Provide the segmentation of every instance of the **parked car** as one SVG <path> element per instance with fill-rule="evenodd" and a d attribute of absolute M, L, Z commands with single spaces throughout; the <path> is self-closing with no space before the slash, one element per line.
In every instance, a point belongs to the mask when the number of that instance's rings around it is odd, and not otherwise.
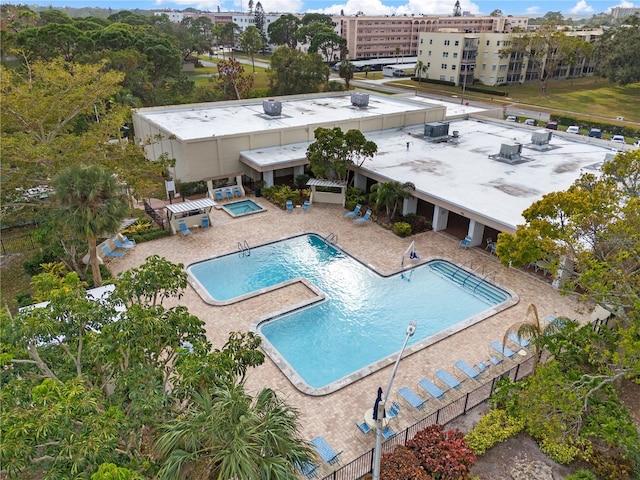
<path fill-rule="evenodd" d="M 547 123 L 546 126 L 547 129 L 556 130 L 558 129 L 558 123 L 554 121 L 551 121 Z"/>
<path fill-rule="evenodd" d="M 589 137 L 598 138 L 602 138 L 602 133 L 601 129 L 595 128 L 591 128 L 588 134 Z"/>
<path fill-rule="evenodd" d="M 622 135 L 613 135 L 613 137 L 611 139 L 612 142 L 618 143 L 622 143 L 622 144 L 626 143 L 625 141 L 625 137 Z"/>
<path fill-rule="evenodd" d="M 567 127 L 567 128 L 566 132 L 569 133 L 575 134 L 579 134 L 580 130 L 579 126 L 572 125 L 572 126 Z"/>
<path fill-rule="evenodd" d="M 517 117 L 513 115 L 509 115 L 511 116 L 507 116 L 506 119 L 507 122 L 517 122 Z"/>
<path fill-rule="evenodd" d="M 524 125 L 535 126 L 537 125 L 536 121 L 533 119 L 527 119 L 524 121 Z"/>

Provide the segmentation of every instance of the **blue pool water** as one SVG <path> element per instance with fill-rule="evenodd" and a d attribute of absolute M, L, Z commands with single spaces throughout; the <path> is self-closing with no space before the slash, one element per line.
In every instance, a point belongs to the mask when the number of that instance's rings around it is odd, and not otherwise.
<path fill-rule="evenodd" d="M 305 308 L 261 323 L 257 328 L 267 345 L 273 347 L 278 358 L 273 360 L 278 364 L 285 363 L 311 388 L 322 388 L 397 352 L 404 340 L 407 323 L 412 320 L 418 321 L 418 328 L 408 345 L 423 341 L 509 299 L 508 293 L 445 261 L 433 261 L 388 277 L 381 276 L 316 235 L 304 235 L 251 249 L 250 255 L 231 254 L 191 265 L 187 270 L 215 300 L 229 300 L 300 277 L 306 278 L 326 295 L 326 300 Z"/>
<path fill-rule="evenodd" d="M 223 204 L 222 208 L 233 217 L 241 216 L 258 212 L 259 212 L 265 209 L 250 199 L 246 199 L 240 201 Z"/>

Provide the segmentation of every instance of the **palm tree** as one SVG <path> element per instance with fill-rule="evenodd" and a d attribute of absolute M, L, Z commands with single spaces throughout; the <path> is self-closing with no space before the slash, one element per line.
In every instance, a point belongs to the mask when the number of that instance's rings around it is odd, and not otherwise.
<path fill-rule="evenodd" d="M 406 189 L 411 189 L 415 190 L 415 185 L 410 182 L 400 183 L 396 181 L 390 181 L 383 183 L 378 183 L 371 186 L 371 194 L 370 198 L 378 210 L 384 207 L 386 210 L 387 219 L 390 221 L 395 215 L 399 199 L 409 198 L 410 194 Z"/>
<path fill-rule="evenodd" d="M 394 52 L 396 56 L 396 63 L 399 63 L 399 57 L 402 51 L 401 47 L 397 46 L 394 51 Z"/>
<path fill-rule="evenodd" d="M 165 461 L 159 473 L 159 479 L 173 480 L 177 478 L 226 479 L 248 480 L 257 478 L 275 480 L 292 480 L 297 478 L 295 466 L 314 461 L 314 457 L 308 444 L 299 437 L 298 412 L 278 398 L 272 389 L 263 389 L 255 399 L 246 394 L 241 384 L 228 384 L 214 387 L 207 391 L 196 393 L 192 396 L 192 402 L 185 415 L 162 427 L 164 431 L 156 443 L 156 452 Z"/>
<path fill-rule="evenodd" d="M 419 60 L 416 64 L 415 71 L 418 77 L 418 81 L 421 82 L 422 75 L 424 74 L 428 71 L 428 67 L 427 66 L 423 61 Z"/>
<path fill-rule="evenodd" d="M 120 192 L 113 175 L 96 165 L 87 166 L 72 166 L 60 173 L 53 183 L 58 204 L 56 215 L 60 225 L 79 238 L 88 242 L 89 248 L 89 262 L 91 266 L 94 286 L 100 286 L 102 281 L 97 254 L 97 240 L 101 235 L 110 234 L 116 232 L 128 210 L 127 202 Z"/>
<path fill-rule="evenodd" d="M 350 90 L 350 82 L 354 76 L 354 66 L 349 60 L 345 59 L 340 62 L 338 71 L 340 77 L 344 79 L 345 83 L 346 91 Z"/>
<path fill-rule="evenodd" d="M 559 331 L 562 327 L 562 321 L 556 321 L 543 324 L 540 319 L 538 314 L 537 307 L 533 304 L 529 304 L 524 320 L 516 323 L 510 326 L 505 333 L 503 339 L 503 348 L 508 338 L 509 334 L 514 333 L 520 337 L 529 340 L 534 349 L 534 369 L 540 361 L 542 356 L 545 337 L 553 334 Z"/>

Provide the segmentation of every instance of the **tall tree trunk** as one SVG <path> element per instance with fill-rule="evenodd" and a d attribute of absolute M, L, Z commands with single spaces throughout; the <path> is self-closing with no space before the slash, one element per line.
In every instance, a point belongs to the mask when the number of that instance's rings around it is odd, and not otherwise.
<path fill-rule="evenodd" d="M 101 275 L 99 262 L 97 252 L 97 241 L 95 237 L 88 238 L 89 246 L 89 260 L 92 270 L 93 282 L 95 287 L 101 286 Z"/>

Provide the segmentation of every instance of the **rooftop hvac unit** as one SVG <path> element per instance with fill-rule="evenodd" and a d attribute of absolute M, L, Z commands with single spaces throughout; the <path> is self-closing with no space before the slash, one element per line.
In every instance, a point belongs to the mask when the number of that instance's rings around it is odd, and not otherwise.
<path fill-rule="evenodd" d="M 500 152 L 499 157 L 506 159 L 510 161 L 515 161 L 520 160 L 521 156 L 522 148 L 522 144 L 516 144 L 512 145 L 506 144 L 501 144 Z"/>
<path fill-rule="evenodd" d="M 366 93 L 355 92 L 351 94 L 351 104 L 357 107 L 364 107 L 368 106 L 369 102 L 369 95 L 370 94 Z"/>
<path fill-rule="evenodd" d="M 616 154 L 614 153 L 606 153 L 604 158 L 603 163 L 607 163 L 611 161 L 615 158 Z"/>
<path fill-rule="evenodd" d="M 544 129 L 545 130 L 538 130 L 532 133 L 531 143 L 535 145 L 548 145 L 551 139 L 552 135 L 552 131 Z"/>
<path fill-rule="evenodd" d="M 448 137 L 449 124 L 441 122 L 434 122 L 425 124 L 424 129 L 424 136 L 431 139 L 444 137 Z"/>
<path fill-rule="evenodd" d="M 270 116 L 277 116 L 281 115 L 282 109 L 282 104 L 280 101 L 272 100 L 263 100 L 263 107 L 264 113 Z"/>

